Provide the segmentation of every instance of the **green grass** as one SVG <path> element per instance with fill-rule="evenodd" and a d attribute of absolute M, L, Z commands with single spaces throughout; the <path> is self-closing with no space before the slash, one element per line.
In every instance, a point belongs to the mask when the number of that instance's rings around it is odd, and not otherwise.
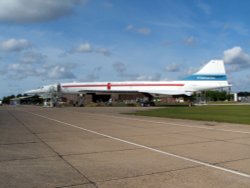
<path fill-rule="evenodd" d="M 224 122 L 233 123 L 246 124 L 250 124 L 250 105 L 244 106 L 229 105 L 225 106 L 206 106 L 184 107 L 173 107 L 156 109 L 145 111 L 139 111 L 134 114 L 137 115 L 150 116 L 159 117 L 163 117 L 181 119 L 189 119 L 194 120 L 209 121 Z"/>

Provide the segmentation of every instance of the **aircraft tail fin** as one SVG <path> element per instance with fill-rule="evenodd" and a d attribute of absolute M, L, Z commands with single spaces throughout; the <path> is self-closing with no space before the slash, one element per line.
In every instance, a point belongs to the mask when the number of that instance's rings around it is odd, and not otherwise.
<path fill-rule="evenodd" d="M 227 79 L 227 77 L 223 60 L 211 60 L 198 71 L 190 76 L 187 77 L 183 80 L 201 81 L 226 81 Z"/>

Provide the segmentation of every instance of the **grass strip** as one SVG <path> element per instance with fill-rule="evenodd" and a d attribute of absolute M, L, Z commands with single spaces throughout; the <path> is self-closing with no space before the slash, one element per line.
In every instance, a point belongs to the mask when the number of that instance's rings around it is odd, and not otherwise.
<path fill-rule="evenodd" d="M 163 108 L 155 109 L 144 111 L 139 111 L 134 114 L 137 115 L 148 116 L 159 117 L 174 118 L 179 119 L 183 119 L 198 120 L 205 121 L 226 122 L 230 123 L 249 124 L 250 126 L 250 105 L 242 106 L 230 105 L 226 105 L 228 106 L 208 106 L 180 107 L 175 107 Z"/>

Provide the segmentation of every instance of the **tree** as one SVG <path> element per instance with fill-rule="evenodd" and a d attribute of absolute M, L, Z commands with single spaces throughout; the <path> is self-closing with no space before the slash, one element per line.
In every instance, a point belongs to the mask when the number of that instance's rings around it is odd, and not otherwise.
<path fill-rule="evenodd" d="M 22 97 L 22 94 L 19 94 L 15 97 L 19 98 Z"/>
<path fill-rule="evenodd" d="M 14 96 L 16 95 L 9 95 L 11 96 L 3 97 L 3 102 L 2 100 L 3 104 L 10 104 L 10 100 L 16 97 Z"/>
<path fill-rule="evenodd" d="M 240 92 L 239 91 L 238 96 L 243 97 L 245 97 L 250 96 L 250 92 Z"/>
<path fill-rule="evenodd" d="M 210 90 L 212 91 L 206 91 L 206 98 L 211 101 L 221 101 L 230 100 L 230 95 L 225 91 L 214 91 Z"/>
<path fill-rule="evenodd" d="M 202 95 L 196 94 L 195 93 L 192 97 L 193 100 L 199 98 L 203 98 L 203 100 L 210 101 L 221 101 L 230 100 L 232 98 L 230 94 L 229 94 L 225 91 L 207 90 L 209 91 L 204 91 Z"/>

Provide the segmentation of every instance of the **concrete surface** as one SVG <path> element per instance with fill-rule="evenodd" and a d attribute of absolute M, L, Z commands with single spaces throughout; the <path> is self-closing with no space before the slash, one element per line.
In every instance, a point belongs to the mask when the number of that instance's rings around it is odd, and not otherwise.
<path fill-rule="evenodd" d="M 148 108 L 120 107 L 65 108 L 46 108 L 30 106 L 8 107 L 2 106 L 0 110 L 0 188 L 35 187 L 59 188 L 63 187 L 82 188 L 121 188 L 126 187 L 131 188 L 146 187 L 163 188 L 167 187 L 176 188 L 201 188 L 239 188 L 249 188 L 250 184 L 250 126 L 211 122 L 206 122 L 133 116 L 121 114 L 140 110 L 144 110 Z"/>

